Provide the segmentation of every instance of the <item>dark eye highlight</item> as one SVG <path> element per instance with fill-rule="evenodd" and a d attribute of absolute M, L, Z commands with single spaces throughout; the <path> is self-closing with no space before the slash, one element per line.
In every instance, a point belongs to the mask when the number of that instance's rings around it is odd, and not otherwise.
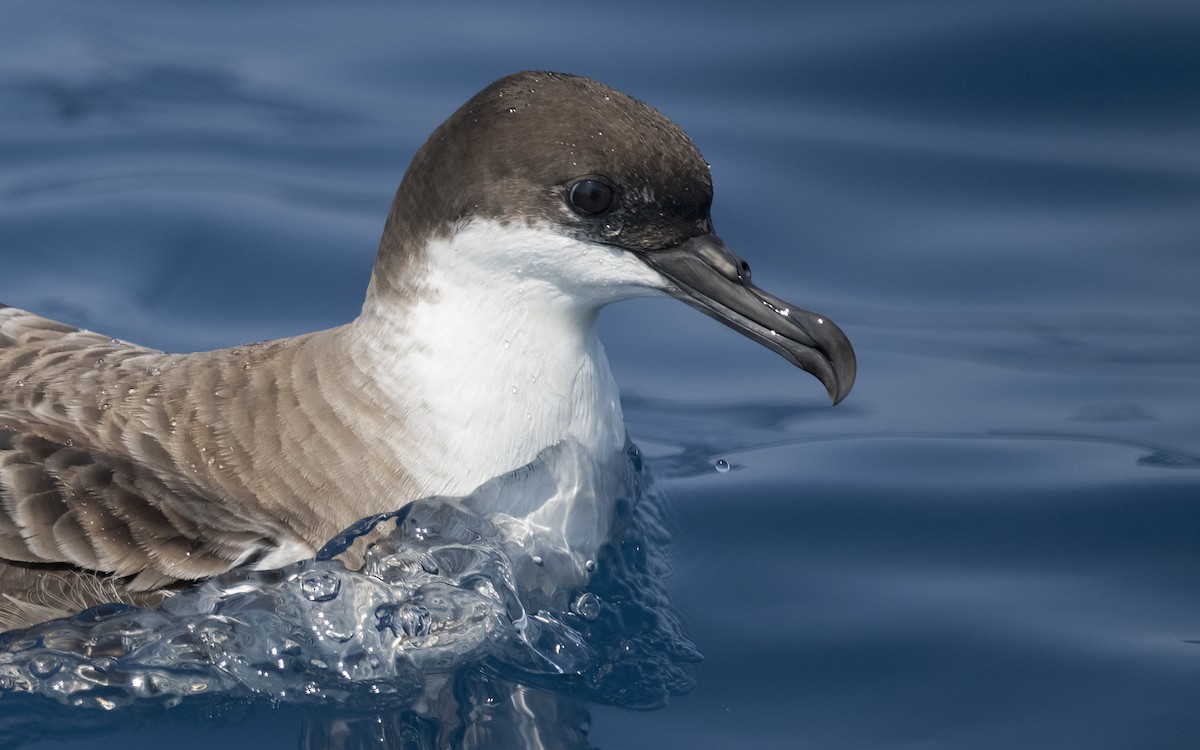
<path fill-rule="evenodd" d="M 608 211 L 613 207 L 615 195 L 612 187 L 601 181 L 594 179 L 583 179 L 571 186 L 568 198 L 571 207 L 577 212 L 590 216 L 600 215 Z"/>

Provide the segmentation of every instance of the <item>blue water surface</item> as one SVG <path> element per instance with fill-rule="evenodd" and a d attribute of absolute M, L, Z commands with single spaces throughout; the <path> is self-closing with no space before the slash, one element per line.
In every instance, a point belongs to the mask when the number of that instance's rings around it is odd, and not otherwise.
<path fill-rule="evenodd" d="M 202 4 L 9 0 L 0 29 L 0 302 L 157 348 L 187 352 L 342 324 L 358 312 L 389 200 L 412 153 L 440 121 L 491 79 L 528 67 L 585 73 L 652 103 L 690 132 L 714 169 L 716 228 L 770 292 L 836 319 L 857 346 L 860 379 L 846 403 L 831 409 L 820 385 L 766 350 L 670 299 L 627 302 L 604 311 L 601 328 L 669 541 L 671 614 L 703 655 L 690 693 L 640 713 L 607 693 L 553 706 L 598 748 L 1195 748 L 1200 741 L 1200 159 L 1200 5 L 1169 0 L 1028 2 L 440 3 L 211 2 Z M 0 696 L 2 748 L 388 747 L 409 720 L 244 697 L 103 710 Z"/>

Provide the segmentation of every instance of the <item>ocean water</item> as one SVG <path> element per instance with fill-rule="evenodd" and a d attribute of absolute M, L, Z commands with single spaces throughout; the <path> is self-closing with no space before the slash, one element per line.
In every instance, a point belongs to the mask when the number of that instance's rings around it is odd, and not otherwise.
<path fill-rule="evenodd" d="M 163 667 L 161 651 L 125 655 L 120 679 L 95 653 L 99 635 L 161 633 L 146 613 L 106 612 L 47 639 L 5 640 L 43 684 L 90 678 L 87 706 L 12 689 L 0 695 L 0 748 L 421 747 L 442 738 L 465 747 L 1046 748 L 1192 748 L 1200 744 L 1200 130 L 1200 6 L 1182 2 L 889 2 L 516 4 L 27 2 L 10 0 L 0 27 L 0 301 L 141 344 L 178 351 L 225 346 L 340 324 L 357 313 L 389 199 L 413 151 L 443 118 L 490 80 L 522 68 L 562 69 L 596 77 L 654 104 L 690 132 L 714 168 L 716 228 L 768 291 L 837 320 L 857 347 L 861 374 L 848 400 L 830 409 L 820 384 L 755 344 L 670 299 L 623 303 L 604 312 L 601 333 L 622 389 L 632 450 L 613 512 L 619 530 L 596 579 L 519 602 L 491 590 L 469 610 L 463 593 L 441 598 L 458 609 L 415 608 L 427 591 L 514 561 L 428 550 L 442 565 L 413 568 L 403 598 L 378 602 L 375 635 L 431 661 L 385 665 L 401 671 L 303 688 L 317 673 L 302 665 L 296 683 L 252 660 L 182 669 L 180 648 L 158 696 L 134 695 L 132 678 Z M 226 581 L 227 590 L 199 592 L 171 624 L 221 605 L 268 616 L 290 600 L 301 623 L 371 577 L 327 578 L 329 563 L 316 561 L 266 580 Z M 477 536 L 493 521 L 447 499 L 418 511 Z M 307 644 L 240 643 L 218 648 L 229 658 L 275 647 L 311 665 Z M 441 714 L 416 705 L 434 682 L 450 691 Z M 181 674 L 206 681 L 191 697 L 173 698 Z M 515 640 L 504 624 L 524 614 L 533 625 Z M 433 542 L 399 534 L 395 552 Z M 90 642 L 92 662 L 71 661 Z"/>

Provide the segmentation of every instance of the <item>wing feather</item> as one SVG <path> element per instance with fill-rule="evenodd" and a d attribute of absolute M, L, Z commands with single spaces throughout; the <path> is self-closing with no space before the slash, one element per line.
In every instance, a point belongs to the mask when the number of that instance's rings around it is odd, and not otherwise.
<path fill-rule="evenodd" d="M 265 558 L 281 547 L 304 550 L 307 516 L 267 511 L 249 488 L 224 481 L 213 461 L 230 460 L 220 450 L 232 441 L 217 439 L 210 406 L 167 413 L 158 377 L 182 359 L 109 339 L 0 304 L 0 630 L 23 622 L 15 613 L 114 600 L 145 603 L 176 583 L 210 577 L 242 564 Z M 214 356 L 213 367 L 195 366 L 190 386 L 201 392 L 216 392 L 216 383 L 204 384 L 229 357 Z M 193 431 L 175 433 L 176 417 Z M 219 388 L 236 388 L 243 382 L 235 378 Z"/>

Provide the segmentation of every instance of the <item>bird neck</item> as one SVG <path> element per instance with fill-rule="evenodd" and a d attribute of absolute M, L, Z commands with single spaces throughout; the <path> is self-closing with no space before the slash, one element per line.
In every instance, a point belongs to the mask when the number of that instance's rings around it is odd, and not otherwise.
<path fill-rule="evenodd" d="M 427 493 L 462 494 L 497 475 L 528 464 L 544 449 L 570 437 L 596 454 L 622 450 L 624 429 L 618 391 L 596 332 L 596 319 L 602 303 L 584 295 L 569 293 L 544 277 L 485 261 L 489 243 L 512 240 L 487 232 L 465 232 L 427 244 L 420 266 L 421 282 L 403 300 L 374 293 L 353 325 L 354 360 L 373 376 L 361 380 L 378 406 L 399 416 L 406 429 L 381 438 L 392 441 L 410 473 Z"/>

